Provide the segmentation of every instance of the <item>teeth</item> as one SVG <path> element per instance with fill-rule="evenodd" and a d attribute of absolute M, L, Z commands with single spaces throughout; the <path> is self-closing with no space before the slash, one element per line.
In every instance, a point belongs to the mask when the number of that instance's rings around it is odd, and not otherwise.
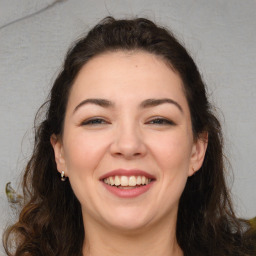
<path fill-rule="evenodd" d="M 129 186 L 136 186 L 137 183 L 136 178 L 135 176 L 130 176 L 129 179 Z"/>
<path fill-rule="evenodd" d="M 113 177 L 110 177 L 109 179 L 110 183 L 106 183 L 111 185 L 113 186 L 114 184 L 115 186 L 115 182 Z"/>
<path fill-rule="evenodd" d="M 116 183 L 113 185 L 118 186 L 121 184 L 120 179 L 118 176 L 115 176 L 114 182 Z M 109 184 L 108 182 L 107 184 Z"/>
<path fill-rule="evenodd" d="M 121 176 L 121 186 L 128 186 L 129 185 L 129 181 L 127 176 Z"/>
<path fill-rule="evenodd" d="M 138 176 L 137 179 L 137 184 L 140 185 L 141 185 L 142 181 L 141 180 L 141 176 Z"/>
<path fill-rule="evenodd" d="M 134 187 L 138 185 L 146 185 L 150 183 L 151 181 L 151 179 L 149 179 L 144 176 L 112 176 L 107 178 L 106 178 L 103 180 L 104 182 L 105 183 L 112 186 L 119 186 L 124 188 L 125 187 Z"/>

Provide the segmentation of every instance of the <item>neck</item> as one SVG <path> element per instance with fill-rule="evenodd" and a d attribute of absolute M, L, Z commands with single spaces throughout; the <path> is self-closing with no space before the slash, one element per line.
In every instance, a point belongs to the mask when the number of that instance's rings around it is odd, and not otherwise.
<path fill-rule="evenodd" d="M 85 224 L 86 229 L 85 236 L 85 240 L 83 250 L 83 255 L 86 256 L 131 256 L 129 255 L 138 256 L 144 255 L 151 256 L 182 256 L 183 253 L 176 240 L 176 225 L 166 225 L 166 222 L 161 225 L 150 226 L 136 231 L 124 231 L 103 226 L 97 223 L 93 223 L 87 219 L 88 220 Z"/>

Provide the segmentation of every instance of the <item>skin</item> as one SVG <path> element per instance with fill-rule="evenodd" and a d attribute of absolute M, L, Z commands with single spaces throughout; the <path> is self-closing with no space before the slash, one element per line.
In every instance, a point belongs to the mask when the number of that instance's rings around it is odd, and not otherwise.
<path fill-rule="evenodd" d="M 201 167 L 207 145 L 205 138 L 195 141 L 192 132 L 190 112 L 183 88 L 181 78 L 158 56 L 140 51 L 130 52 L 119 51 L 102 54 L 90 60 L 80 71 L 71 90 L 66 111 L 63 134 L 61 138 L 55 135 L 51 136 L 51 142 L 54 149 L 58 172 L 64 171 L 70 182 L 74 192 L 81 203 L 85 229 L 84 255 L 102 256 L 113 255 L 184 255 L 177 243 L 175 233 L 179 200 L 186 183 L 188 177 Z M 150 189 L 146 193 L 134 198 L 120 198 L 106 190 L 99 177 L 108 172 L 118 168 L 143 170 L 155 176 L 156 180 Z M 93 103 L 81 103 L 85 100 L 98 98 L 109 101 L 111 106 L 103 106 Z M 148 99 L 167 99 L 172 101 L 155 105 L 141 106 Z"/>

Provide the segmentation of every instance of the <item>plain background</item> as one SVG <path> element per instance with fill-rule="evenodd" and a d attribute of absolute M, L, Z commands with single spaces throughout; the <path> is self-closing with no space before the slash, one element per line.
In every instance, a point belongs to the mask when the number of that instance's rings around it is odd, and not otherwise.
<path fill-rule="evenodd" d="M 15 189 L 20 189 L 19 180 L 25 165 L 31 153 L 33 138 L 33 120 L 37 110 L 47 97 L 50 88 L 59 70 L 66 52 L 71 43 L 85 33 L 105 16 L 111 15 L 117 18 L 147 17 L 172 30 L 189 51 L 196 62 L 208 87 L 208 91 L 211 102 L 215 105 L 222 123 L 225 137 L 225 153 L 228 157 L 232 166 L 234 175 L 234 182 L 232 182 L 232 175 L 228 174 L 228 179 L 233 196 L 235 206 L 239 216 L 248 218 L 256 215 L 256 135 L 256 99 L 256 0 L 250 0 L 111 0 L 0 0 L 0 235 L 9 220 L 14 219 L 14 210 L 8 206 L 7 200 L 4 192 L 6 183 L 10 181 Z"/>

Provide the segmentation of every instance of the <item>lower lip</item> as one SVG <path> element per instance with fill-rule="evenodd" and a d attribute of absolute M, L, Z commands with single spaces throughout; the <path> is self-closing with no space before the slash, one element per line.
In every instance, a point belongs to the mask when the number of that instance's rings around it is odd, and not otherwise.
<path fill-rule="evenodd" d="M 149 184 L 138 187 L 137 187 L 130 189 L 121 189 L 115 186 L 112 186 L 107 184 L 103 182 L 102 182 L 105 188 L 112 193 L 117 196 L 121 198 L 132 198 L 137 197 L 143 194 L 149 190 L 152 186 L 154 182 L 155 181 L 151 181 Z"/>

